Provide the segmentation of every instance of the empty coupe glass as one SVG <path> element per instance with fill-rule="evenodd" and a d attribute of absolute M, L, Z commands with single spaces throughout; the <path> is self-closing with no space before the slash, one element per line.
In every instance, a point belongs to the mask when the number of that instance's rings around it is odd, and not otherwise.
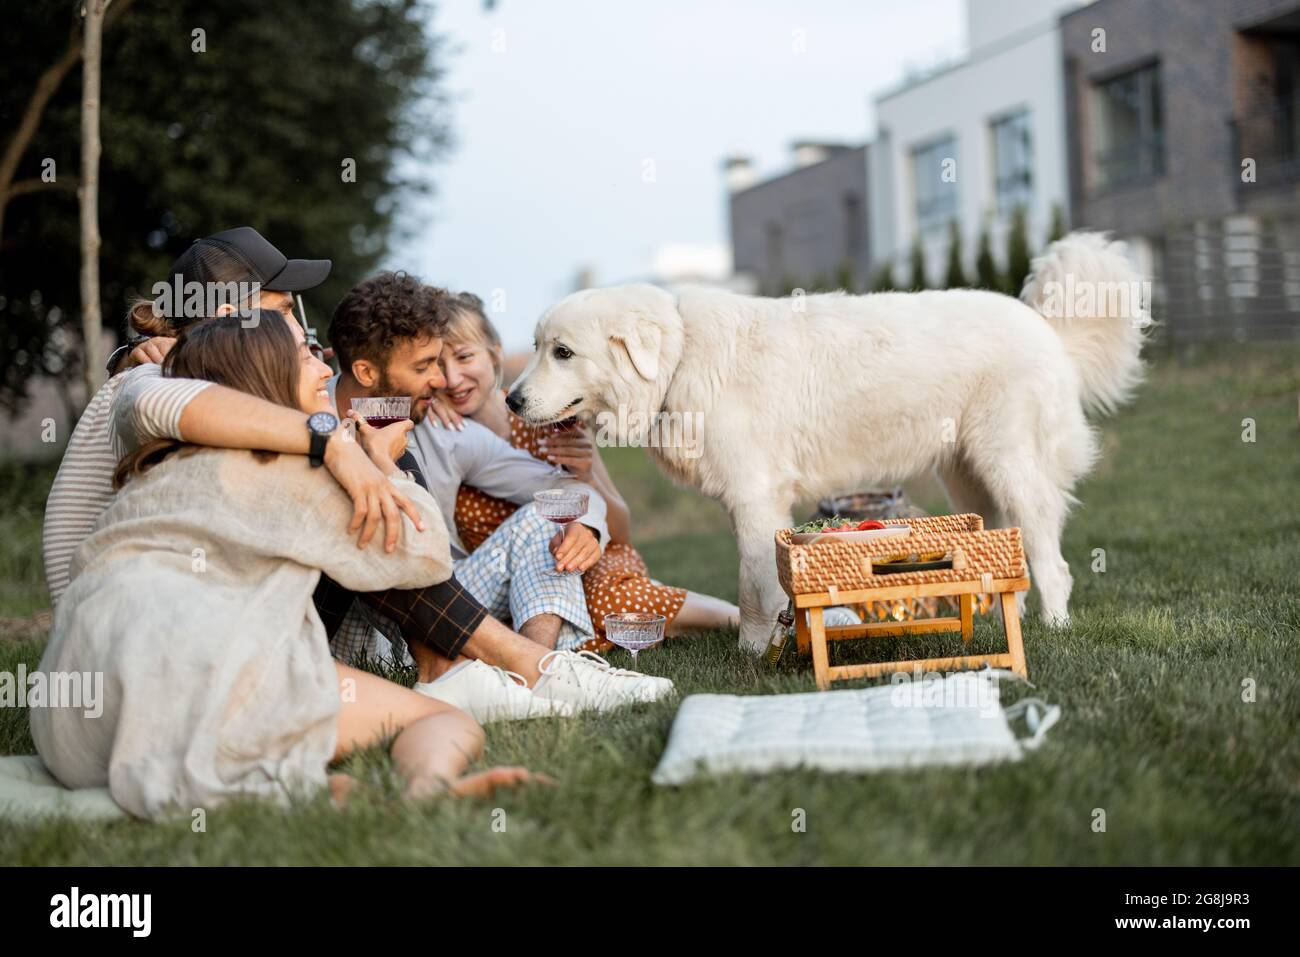
<path fill-rule="evenodd" d="M 607 615 L 604 620 L 607 638 L 613 643 L 629 651 L 633 658 L 634 666 L 639 651 L 663 642 L 666 619 L 663 615 L 637 612 L 629 612 Z"/>

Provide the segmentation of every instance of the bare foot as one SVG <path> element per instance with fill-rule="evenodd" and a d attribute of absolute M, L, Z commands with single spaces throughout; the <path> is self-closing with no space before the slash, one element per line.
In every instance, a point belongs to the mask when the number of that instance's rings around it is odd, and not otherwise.
<path fill-rule="evenodd" d="M 463 776 L 452 783 L 449 789 L 450 793 L 459 797 L 487 798 L 492 796 L 498 788 L 517 787 L 527 783 L 536 783 L 550 785 L 555 783 L 550 777 L 544 774 L 531 772 L 527 768 L 516 766 L 509 767 L 496 767 L 480 772 Z"/>
<path fill-rule="evenodd" d="M 329 775 L 328 782 L 332 803 L 336 808 L 341 809 L 345 806 L 350 793 L 357 784 L 356 778 L 346 774 L 338 773 Z"/>
<path fill-rule="evenodd" d="M 528 783 L 551 785 L 555 783 L 548 775 L 532 772 L 524 767 L 498 767 L 463 776 L 448 784 L 440 779 L 424 779 L 412 780 L 406 790 L 406 798 L 413 800 L 419 800 L 443 794 L 449 794 L 456 797 L 483 798 L 491 797 L 498 788 L 519 786 Z"/>

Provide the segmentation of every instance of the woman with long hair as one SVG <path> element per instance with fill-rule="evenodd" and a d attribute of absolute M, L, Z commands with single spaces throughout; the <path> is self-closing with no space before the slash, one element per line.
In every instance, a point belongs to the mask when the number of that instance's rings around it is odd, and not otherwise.
<path fill-rule="evenodd" d="M 361 551 L 346 530 L 354 505 L 329 475 L 303 457 L 196 447 L 164 439 L 146 445 L 119 463 L 120 490 L 72 561 L 72 580 L 56 611 L 51 639 L 39 666 L 44 673 L 102 675 L 102 699 L 85 707 L 33 708 L 30 728 L 40 756 L 67 787 L 107 786 L 118 805 L 148 819 L 209 806 L 241 794 L 282 799 L 328 787 L 340 798 L 350 782 L 327 768 L 355 750 L 386 740 L 410 798 L 435 794 L 478 795 L 531 777 L 520 767 L 466 774 L 467 765 L 482 752 L 483 732 L 464 712 L 366 672 L 335 663 L 311 597 L 322 571 L 352 591 L 423 587 L 446 579 L 451 571 L 446 528 L 434 500 L 395 467 L 410 423 L 393 426 L 371 457 L 419 510 L 422 530 L 406 519 L 393 552 Z M 206 379 L 303 412 L 330 411 L 326 385 L 333 371 L 310 353 L 299 325 L 276 311 L 212 318 L 186 328 L 164 360 L 164 376 Z"/>

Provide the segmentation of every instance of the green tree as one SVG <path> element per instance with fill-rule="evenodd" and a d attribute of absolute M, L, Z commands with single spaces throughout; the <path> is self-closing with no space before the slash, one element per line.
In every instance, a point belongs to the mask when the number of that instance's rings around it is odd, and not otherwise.
<path fill-rule="evenodd" d="M 923 247 L 919 236 L 915 239 L 910 256 L 910 277 L 909 288 L 913 291 L 918 291 L 927 288 L 926 267 Z"/>
<path fill-rule="evenodd" d="M 432 8 L 423 0 L 316 0 L 309 4 L 265 4 L 255 0 L 134 0 L 104 32 L 100 199 L 102 306 L 106 328 L 121 330 L 127 302 L 162 278 L 167 266 L 194 238 L 235 225 L 252 224 L 290 254 L 334 259 L 331 281 L 305 297 L 311 322 L 323 331 L 335 301 L 364 273 L 373 270 L 408 223 L 399 217 L 403 200 L 431 188 L 425 171 L 450 143 L 440 65 L 444 41 L 428 30 Z M 76 174 L 79 151 L 80 66 L 66 69 L 21 157 L 15 181 L 39 180 L 48 158 L 57 166 L 57 182 L 11 199 L 5 210 L 0 252 L 0 407 L 21 408 L 34 373 L 76 380 L 80 356 Z M 11 4 L 0 37 L 0 148 L 12 141 L 41 76 L 64 55 L 78 18 L 72 2 Z"/>
<path fill-rule="evenodd" d="M 979 288 L 995 291 L 1000 291 L 1004 289 L 1004 280 L 998 268 L 992 252 L 990 237 L 986 226 L 981 232 L 978 245 L 975 265 L 976 273 L 976 283 Z"/>
<path fill-rule="evenodd" d="M 1050 228 L 1047 242 L 1050 243 L 1063 238 L 1066 232 L 1063 209 L 1059 201 L 1052 204 Z"/>
<path fill-rule="evenodd" d="M 964 272 L 961 234 L 957 221 L 953 220 L 950 225 L 950 237 L 947 268 L 945 280 L 945 289 L 968 288 L 969 282 Z"/>
<path fill-rule="evenodd" d="M 858 283 L 856 273 L 853 265 L 848 259 L 841 262 L 837 272 L 835 282 L 835 287 L 850 293 L 854 293 L 858 291 Z"/>
<path fill-rule="evenodd" d="M 893 274 L 893 265 L 891 260 L 886 260 L 875 273 L 872 280 L 871 292 L 882 292 L 895 291 L 897 287 Z"/>
<path fill-rule="evenodd" d="M 1030 271 L 1030 250 L 1026 212 L 1023 206 L 1018 205 L 1014 211 L 1007 239 L 1005 290 L 1009 295 L 1018 296 Z"/>

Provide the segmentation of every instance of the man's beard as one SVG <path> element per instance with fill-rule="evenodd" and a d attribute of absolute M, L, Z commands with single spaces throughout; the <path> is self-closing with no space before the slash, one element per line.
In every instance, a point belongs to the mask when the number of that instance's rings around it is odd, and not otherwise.
<path fill-rule="evenodd" d="M 427 413 L 434 393 L 421 396 L 412 396 L 410 419 L 418 425 L 423 420 Z M 382 396 L 398 396 L 409 393 L 395 385 L 388 376 L 386 372 L 380 374 L 376 387 L 376 394 Z M 424 399 L 424 405 L 418 404 Z"/>

